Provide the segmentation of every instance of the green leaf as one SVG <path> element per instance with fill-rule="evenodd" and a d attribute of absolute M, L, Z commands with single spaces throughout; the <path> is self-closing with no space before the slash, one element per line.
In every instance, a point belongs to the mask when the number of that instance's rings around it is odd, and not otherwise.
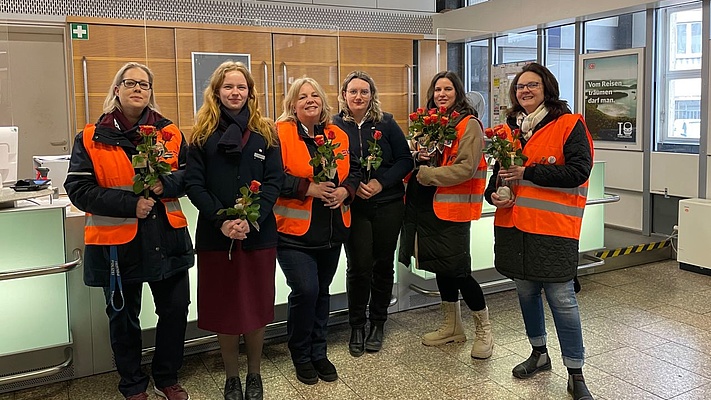
<path fill-rule="evenodd" d="M 248 188 L 243 186 L 239 190 L 243 198 L 244 197 L 248 197 L 250 193 Z"/>
<path fill-rule="evenodd" d="M 221 215 L 227 212 L 227 209 L 220 209 L 219 211 L 218 209 L 217 215 Z"/>
<path fill-rule="evenodd" d="M 133 192 L 136 194 L 141 194 L 144 188 L 143 182 L 141 180 L 137 180 L 139 181 L 134 182 L 133 187 Z"/>

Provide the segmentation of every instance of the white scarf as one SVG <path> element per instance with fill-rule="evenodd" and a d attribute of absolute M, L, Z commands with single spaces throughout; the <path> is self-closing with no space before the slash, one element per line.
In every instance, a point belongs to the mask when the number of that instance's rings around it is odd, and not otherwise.
<path fill-rule="evenodd" d="M 518 124 L 523 134 L 524 139 L 527 140 L 530 138 L 533 133 L 533 129 L 546 117 L 548 113 L 548 109 L 545 107 L 545 103 L 541 103 L 536 110 L 529 114 L 520 113 L 517 119 Z"/>

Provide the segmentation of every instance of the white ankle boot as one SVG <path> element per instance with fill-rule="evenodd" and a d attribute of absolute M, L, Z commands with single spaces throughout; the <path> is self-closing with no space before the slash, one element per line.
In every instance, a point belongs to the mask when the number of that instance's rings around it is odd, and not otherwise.
<path fill-rule="evenodd" d="M 471 357 L 479 359 L 485 359 L 491 357 L 493 350 L 493 339 L 491 331 L 491 325 L 488 312 L 488 307 L 486 307 L 482 310 L 472 312 L 475 323 L 475 338 L 471 352 Z"/>
<path fill-rule="evenodd" d="M 467 340 L 463 329 L 463 325 L 461 315 L 460 302 L 446 302 L 442 301 L 441 307 L 444 312 L 444 318 L 442 326 L 438 329 L 436 331 L 425 334 L 422 339 L 422 343 L 427 346 L 435 346 L 453 342 L 464 342 Z"/>

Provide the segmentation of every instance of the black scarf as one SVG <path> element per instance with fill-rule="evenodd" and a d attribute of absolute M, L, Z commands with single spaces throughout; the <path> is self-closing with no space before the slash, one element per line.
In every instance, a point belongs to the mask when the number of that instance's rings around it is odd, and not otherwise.
<path fill-rule="evenodd" d="M 217 145 L 219 151 L 229 155 L 240 155 L 244 146 L 249 138 L 250 132 L 247 127 L 248 122 L 250 117 L 250 113 L 248 107 L 244 107 L 237 113 L 220 106 L 221 115 L 218 128 L 223 133 Z"/>

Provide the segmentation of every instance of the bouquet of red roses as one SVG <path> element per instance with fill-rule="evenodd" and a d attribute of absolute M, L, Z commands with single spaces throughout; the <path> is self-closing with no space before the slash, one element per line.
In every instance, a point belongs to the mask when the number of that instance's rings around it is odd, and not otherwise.
<path fill-rule="evenodd" d="M 434 108 L 427 110 L 419 107 L 416 112 L 409 115 L 411 123 L 408 129 L 411 134 L 409 138 L 416 140 L 419 144 L 425 148 L 430 149 L 436 148 L 442 151 L 446 142 L 456 139 L 457 134 L 454 122 L 460 115 L 456 110 L 449 113 L 446 107 L 443 106 L 438 109 Z"/>
<path fill-rule="evenodd" d="M 340 144 L 333 141 L 336 137 L 336 133 L 330 130 L 326 130 L 323 135 L 319 135 L 315 136 L 314 141 L 318 147 L 316 153 L 310 161 L 309 164 L 314 167 L 321 166 L 322 168 L 313 178 L 315 183 L 325 182 L 334 178 L 336 173 L 337 165 L 336 161 L 345 159 L 345 156 L 341 152 L 335 153 Z"/>
<path fill-rule="evenodd" d="M 515 129 L 512 133 L 512 142 L 507 137 L 506 130 L 503 125 L 498 125 L 492 128 L 486 128 L 484 134 L 490 141 L 484 152 L 489 155 L 493 160 L 498 161 L 502 169 L 507 169 L 514 165 L 522 166 L 528 158 L 522 152 L 520 144 L 520 129 Z"/>
<path fill-rule="evenodd" d="M 522 166 L 528 157 L 522 153 L 520 142 L 520 129 L 515 129 L 512 133 L 512 141 L 507 138 L 506 128 L 502 125 L 498 125 L 492 128 L 486 128 L 484 133 L 490 142 L 483 151 L 490 156 L 492 160 L 499 162 L 501 169 L 508 169 L 514 165 Z M 514 199 L 511 182 L 500 179 L 498 182 L 497 194 L 501 200 Z"/>
<path fill-rule="evenodd" d="M 139 194 L 143 193 L 144 198 L 149 198 L 149 187 L 158 182 L 160 175 L 166 175 L 171 174 L 171 167 L 163 158 L 166 154 L 166 149 L 164 143 L 172 140 L 172 134 L 168 131 L 161 131 L 161 136 L 162 142 L 157 141 L 158 132 L 154 126 L 148 125 L 142 125 L 138 127 L 142 142 L 135 147 L 140 152 L 132 157 L 132 166 L 140 170 L 133 178 L 133 189 L 134 193 Z"/>

